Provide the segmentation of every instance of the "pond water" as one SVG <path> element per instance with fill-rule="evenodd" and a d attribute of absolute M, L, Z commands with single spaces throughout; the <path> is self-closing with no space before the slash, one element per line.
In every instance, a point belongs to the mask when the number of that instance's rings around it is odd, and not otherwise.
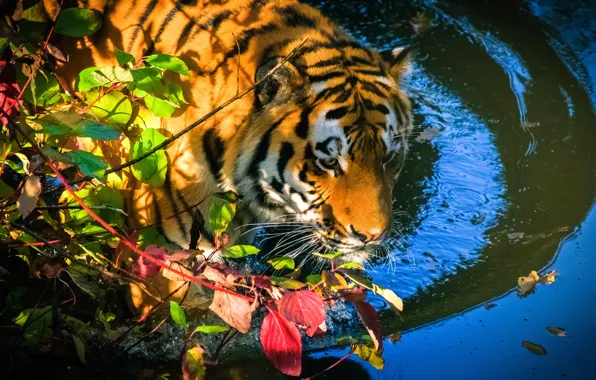
<path fill-rule="evenodd" d="M 438 136 L 415 142 L 406 169 L 395 190 L 396 208 L 409 214 L 401 218 L 402 232 L 391 255 L 373 262 L 368 269 L 377 284 L 389 287 L 405 299 L 405 310 L 400 320 L 379 298 L 372 302 L 382 313 L 384 332 L 403 331 L 402 342 L 385 344 L 385 368 L 380 372 L 353 356 L 322 376 L 329 378 L 419 379 L 434 378 L 452 379 L 555 378 L 593 378 L 596 368 L 593 356 L 596 339 L 596 140 L 596 6 L 589 1 L 540 0 L 474 1 L 456 2 L 373 0 L 310 1 L 340 24 L 358 40 L 379 50 L 408 44 L 417 50 L 413 72 L 405 84 L 415 104 L 417 130 L 438 129 Z M 553 285 L 539 285 L 534 293 L 521 298 L 514 290 L 518 278 L 533 270 L 560 272 Z M 312 350 L 304 364 L 304 375 L 314 374 L 346 354 L 347 349 Z M 223 369 L 222 377 L 236 374 L 278 377 L 267 363 L 251 361 Z M 522 340 L 540 344 L 548 354 L 540 357 L 522 347 Z M 565 327 L 569 336 L 561 337 L 547 333 L 546 326 Z"/>

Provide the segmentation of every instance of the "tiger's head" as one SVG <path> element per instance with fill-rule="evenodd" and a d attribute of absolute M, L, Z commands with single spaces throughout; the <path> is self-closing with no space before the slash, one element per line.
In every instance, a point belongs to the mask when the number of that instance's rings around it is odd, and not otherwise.
<path fill-rule="evenodd" d="M 242 142 L 235 169 L 235 177 L 238 190 L 253 210 L 265 213 L 271 218 L 289 215 L 296 232 L 296 239 L 307 242 L 310 235 L 313 249 L 340 250 L 344 252 L 364 252 L 377 245 L 390 233 L 393 221 L 392 200 L 393 188 L 403 165 L 408 147 L 408 137 L 412 127 L 411 104 L 401 87 L 401 79 L 409 70 L 410 53 L 403 49 L 395 49 L 390 56 L 390 61 L 379 54 L 355 45 L 341 50 L 326 50 L 319 54 L 305 53 L 291 63 L 287 62 L 257 87 L 254 101 L 256 110 L 248 121 L 251 125 Z M 255 80 L 259 81 L 281 61 L 279 57 L 267 61 L 258 69 Z"/>

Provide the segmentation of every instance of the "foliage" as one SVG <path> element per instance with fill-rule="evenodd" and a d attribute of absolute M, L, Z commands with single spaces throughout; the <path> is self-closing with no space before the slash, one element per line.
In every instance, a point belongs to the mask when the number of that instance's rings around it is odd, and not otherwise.
<path fill-rule="evenodd" d="M 83 364 L 91 359 L 84 337 L 90 326 L 99 326 L 109 342 L 120 340 L 125 335 L 111 325 L 125 321 L 110 303 L 111 295 L 127 287 L 144 287 L 146 282 L 161 281 L 169 285 L 174 284 L 185 294 L 192 282 L 212 291 L 209 309 L 222 320 L 221 324 L 205 325 L 187 317 L 183 298 L 176 292 L 162 298 L 141 316 L 140 323 L 168 303 L 171 320 L 187 334 L 181 363 L 184 378 L 204 378 L 208 366 L 216 363 L 219 352 L 208 354 L 200 344 L 201 337 L 207 334 L 222 334 L 222 347 L 237 334 L 260 328 L 260 341 L 266 356 L 279 371 L 296 377 L 302 373 L 302 331 L 309 337 L 326 333 L 326 309 L 338 299 L 344 299 L 353 305 L 369 335 L 366 339 L 347 339 L 354 353 L 378 368 L 382 365 L 382 334 L 377 312 L 366 300 L 366 289 L 384 297 L 396 311 L 402 312 L 402 301 L 390 290 L 374 284 L 361 272 L 364 268 L 358 263 L 336 263 L 342 252 L 316 254 L 331 267 L 318 273 L 300 274 L 292 257 L 274 257 L 268 261 L 273 275 L 243 273 L 233 267 L 236 261 L 260 253 L 254 245 L 228 245 L 227 230 L 236 213 L 240 199 L 232 192 L 211 194 L 205 221 L 214 233 L 215 253 L 196 250 L 171 250 L 156 225 L 133 232 L 127 228 L 124 198 L 121 192 L 132 178 L 153 187 L 163 186 L 167 177 L 168 161 L 165 148 L 171 141 L 168 131 L 159 129 L 159 118 L 167 118 L 187 106 L 178 80 L 190 74 L 184 60 L 165 54 L 138 57 L 115 48 L 114 66 L 86 68 L 80 72 L 73 93 L 67 92 L 52 69 L 54 60 L 65 61 L 67 57 L 52 43 L 54 34 L 75 37 L 89 36 L 101 29 L 103 17 L 99 11 L 70 8 L 50 17 L 39 14 L 40 2 L 0 25 L 6 35 L 0 34 L 1 77 L 11 70 L 16 74 L 5 80 L 14 91 L 1 93 L 7 100 L 0 109 L 3 126 L 0 139 L 0 248 L 6 257 L 15 257 L 29 269 L 32 283 L 45 282 L 54 293 L 50 302 L 41 295 L 41 303 L 24 302 L 28 288 L 15 288 L 7 297 L 8 312 L 13 313 L 12 325 L 20 332 L 11 341 L 15 349 L 27 345 L 47 349 L 61 340 Z M 73 317 L 80 298 L 97 308 L 94 319 L 83 322 Z M 220 254 L 229 264 L 212 261 L 214 253 Z M 29 25 L 34 14 L 40 16 L 33 31 Z M 256 313 L 266 314 L 260 326 L 256 326 Z M 195 212 L 195 206 L 181 212 Z"/>

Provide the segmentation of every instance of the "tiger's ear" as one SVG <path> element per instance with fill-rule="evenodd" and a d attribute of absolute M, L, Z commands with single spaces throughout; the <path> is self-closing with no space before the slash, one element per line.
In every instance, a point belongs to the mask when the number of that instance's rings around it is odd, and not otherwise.
<path fill-rule="evenodd" d="M 412 66 L 411 62 L 413 54 L 412 48 L 408 47 L 399 47 L 389 51 L 384 51 L 380 53 L 382 57 L 390 66 L 389 73 L 398 81 L 412 72 Z"/>
<path fill-rule="evenodd" d="M 292 97 L 297 95 L 296 90 L 302 86 L 303 87 L 304 81 L 297 69 L 292 63 L 286 62 L 269 76 L 265 79 L 266 75 L 278 65 L 284 59 L 281 57 L 273 57 L 269 59 L 258 68 L 255 77 L 255 83 L 262 81 L 255 89 L 256 99 L 261 107 L 274 102 L 278 103 L 287 101 Z"/>

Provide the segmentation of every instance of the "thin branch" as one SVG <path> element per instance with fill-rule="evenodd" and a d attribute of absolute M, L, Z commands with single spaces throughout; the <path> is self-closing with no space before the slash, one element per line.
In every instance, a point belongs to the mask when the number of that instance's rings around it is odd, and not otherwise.
<path fill-rule="evenodd" d="M 310 380 L 321 375 L 330 370 L 339 364 L 346 359 L 351 355 L 352 355 L 356 347 L 357 346 L 353 345 L 352 346 L 348 353 L 337 361 L 325 369 L 308 378 L 304 378 L 301 380 Z"/>

